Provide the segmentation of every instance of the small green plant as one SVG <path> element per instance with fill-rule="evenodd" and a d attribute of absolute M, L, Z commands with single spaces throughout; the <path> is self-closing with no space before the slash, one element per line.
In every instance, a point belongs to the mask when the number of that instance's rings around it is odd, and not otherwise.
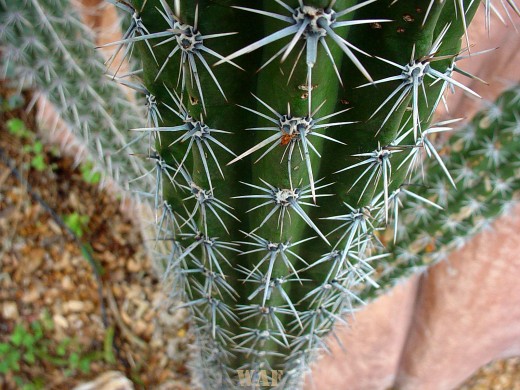
<path fill-rule="evenodd" d="M 38 365 L 50 365 L 64 369 L 65 376 L 71 376 L 78 372 L 88 374 L 92 363 L 96 361 L 104 361 L 110 364 L 115 362 L 112 346 L 114 330 L 110 327 L 106 332 L 103 350 L 84 351 L 82 346 L 73 338 L 67 337 L 56 343 L 49 337 L 49 333 L 54 329 L 54 324 L 48 315 L 44 315 L 41 320 L 36 320 L 28 324 L 20 323 L 16 324 L 11 334 L 7 335 L 6 341 L 0 343 L 0 374 L 5 376 L 11 375 L 18 386 L 22 389 L 40 389 L 46 387 L 43 378 L 24 378 L 22 366 L 24 364 L 31 366 Z"/>
<path fill-rule="evenodd" d="M 19 118 L 12 118 L 5 123 L 9 134 L 26 141 L 33 142 L 23 146 L 23 152 L 33 154 L 30 164 L 30 166 L 40 172 L 45 170 L 48 166 L 46 162 L 46 155 L 43 143 L 39 140 L 35 140 L 35 134 L 27 128 L 25 122 Z M 87 161 L 79 165 L 79 168 L 83 181 L 89 184 L 99 184 L 102 176 L 100 172 L 96 171 L 92 161 Z M 59 155 L 58 151 L 54 146 L 51 150 L 51 153 L 54 157 Z M 55 169 L 57 164 L 51 164 L 51 169 Z"/>
<path fill-rule="evenodd" d="M 34 143 L 25 145 L 24 144 L 23 151 L 31 155 L 30 167 L 40 172 L 45 171 L 49 167 L 46 161 L 46 154 L 42 142 L 37 139 Z M 52 169 L 56 166 L 51 166 Z"/>
<path fill-rule="evenodd" d="M 94 170 L 94 166 L 92 162 L 88 161 L 86 162 L 81 164 L 79 168 L 80 170 L 83 181 L 84 181 L 89 184 L 97 184 L 100 182 L 101 178 L 101 173 Z"/>
<path fill-rule="evenodd" d="M 8 131 L 10 134 L 20 138 L 21 139 L 31 139 L 33 135 L 33 133 L 25 126 L 25 122 L 21 119 L 17 118 L 15 118 L 7 120 L 6 124 Z"/>
<path fill-rule="evenodd" d="M 27 128 L 24 121 L 18 118 L 12 118 L 5 123 L 10 134 L 19 138 L 27 143 L 23 147 L 23 152 L 29 154 L 31 158 L 29 166 L 39 172 L 42 172 L 49 168 L 52 169 L 56 169 L 57 164 L 47 164 L 47 154 L 43 144 L 36 136 L 34 133 Z M 60 155 L 54 146 L 51 150 L 51 154 L 54 156 Z"/>
<path fill-rule="evenodd" d="M 63 217 L 63 221 L 75 235 L 79 238 L 81 238 L 85 232 L 88 226 L 89 219 L 89 215 L 82 215 L 76 212 L 73 212 L 64 216 Z"/>

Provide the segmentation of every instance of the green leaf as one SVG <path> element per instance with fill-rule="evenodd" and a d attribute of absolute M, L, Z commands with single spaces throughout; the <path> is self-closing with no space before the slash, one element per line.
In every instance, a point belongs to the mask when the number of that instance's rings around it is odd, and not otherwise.
<path fill-rule="evenodd" d="M 33 321 L 31 324 L 31 328 L 33 332 L 33 334 L 36 340 L 39 340 L 43 338 L 43 325 L 38 321 Z"/>
<path fill-rule="evenodd" d="M 23 356 L 23 358 L 26 362 L 30 364 L 34 364 L 36 360 L 34 352 L 30 351 L 31 352 L 26 352 Z"/>
<path fill-rule="evenodd" d="M 19 351 L 15 350 L 11 352 L 5 360 L 5 361 L 8 365 L 9 369 L 15 372 L 19 371 L 20 369 L 19 362 L 21 357 L 21 353 Z"/>
<path fill-rule="evenodd" d="M 4 360 L 0 360 L 0 374 L 7 374 L 10 370 L 10 366 L 7 361 Z"/>
<path fill-rule="evenodd" d="M 69 366 L 74 369 L 78 367 L 80 359 L 80 357 L 78 353 L 76 352 L 74 352 L 70 354 L 69 359 Z"/>
<path fill-rule="evenodd" d="M 42 316 L 41 323 L 44 329 L 47 330 L 53 330 L 54 328 L 54 324 L 51 316 L 48 310 L 44 309 Z"/>
<path fill-rule="evenodd" d="M 82 237 L 89 220 L 89 217 L 85 215 L 81 215 L 76 212 L 71 213 L 63 217 L 64 222 L 74 233 L 77 237 Z"/>
<path fill-rule="evenodd" d="M 56 354 L 61 357 L 65 356 L 66 352 L 66 346 L 60 343 L 57 347 L 56 350 Z"/>
<path fill-rule="evenodd" d="M 47 165 L 45 161 L 45 157 L 43 154 L 39 154 L 35 156 L 34 156 L 31 161 L 31 167 L 32 167 L 38 171 L 40 172 L 44 171 L 47 167 Z"/>
<path fill-rule="evenodd" d="M 27 333 L 25 329 L 22 325 L 18 324 L 17 324 L 12 334 L 10 339 L 13 345 L 17 346 L 21 346 L 27 334 Z"/>
<path fill-rule="evenodd" d="M 79 362 L 79 368 L 83 373 L 87 374 L 90 372 L 90 368 L 91 360 L 87 358 L 82 358 Z"/>
<path fill-rule="evenodd" d="M 36 353 L 36 355 L 44 360 L 46 360 L 49 354 L 48 351 L 48 347 L 47 343 L 39 342 L 41 343 L 36 344 L 34 352 Z"/>
<path fill-rule="evenodd" d="M 105 362 L 112 364 L 116 362 L 116 361 L 113 349 L 114 330 L 114 326 L 110 326 L 107 330 L 105 334 L 104 341 L 104 358 Z"/>
<path fill-rule="evenodd" d="M 11 346 L 7 343 L 0 343 L 0 356 L 4 355 L 5 354 L 10 350 Z"/>
<path fill-rule="evenodd" d="M 39 378 L 34 378 L 33 381 L 32 385 L 33 385 L 35 389 L 44 389 L 46 384 L 46 382 L 44 378 L 38 377 Z"/>
<path fill-rule="evenodd" d="M 24 382 L 23 378 L 22 378 L 18 376 L 14 376 L 13 378 L 16 384 L 20 387 L 24 386 Z"/>
<path fill-rule="evenodd" d="M 32 134 L 25 126 L 25 124 L 22 120 L 18 118 L 7 120 L 6 125 L 9 133 L 18 137 L 23 138 L 29 138 Z"/>
<path fill-rule="evenodd" d="M 65 358 L 61 358 L 53 356 L 47 356 L 45 360 L 55 366 L 62 367 L 66 366 L 70 363 Z"/>
<path fill-rule="evenodd" d="M 82 175 L 83 180 L 87 183 L 92 184 L 97 184 L 101 181 L 101 176 L 100 172 L 94 172 L 93 169 L 93 164 L 90 162 L 86 162 L 80 166 L 80 171 Z"/>
<path fill-rule="evenodd" d="M 41 153 L 43 150 L 43 145 L 41 141 L 35 141 L 34 146 L 33 144 L 33 149 L 34 153 Z"/>
<path fill-rule="evenodd" d="M 22 343 L 22 345 L 28 348 L 30 348 L 34 346 L 35 342 L 35 338 L 32 334 L 28 333 L 26 333 L 23 338 Z"/>
<path fill-rule="evenodd" d="M 50 152 L 53 157 L 59 157 L 60 155 L 60 151 L 56 146 L 52 146 L 50 149 Z"/>

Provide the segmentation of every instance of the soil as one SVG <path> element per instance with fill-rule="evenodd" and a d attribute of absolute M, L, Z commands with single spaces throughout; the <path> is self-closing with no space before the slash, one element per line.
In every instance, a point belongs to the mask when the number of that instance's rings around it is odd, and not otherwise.
<path fill-rule="evenodd" d="M 520 358 L 518 357 L 496 361 L 482 368 L 469 379 L 457 390 L 520 390 Z"/>
<path fill-rule="evenodd" d="M 137 388 L 185 389 L 189 380 L 186 368 L 188 338 L 183 313 L 169 313 L 165 304 L 168 300 L 145 252 L 139 231 L 129 218 L 121 212 L 120 203 L 113 194 L 99 188 L 99 184 L 87 183 L 71 157 L 55 154 L 48 145 L 44 147 L 44 168 L 40 171 L 30 166 L 31 154 L 23 151 L 24 144 L 34 144 L 39 137 L 36 132 L 30 141 L 8 133 L 5 124 L 11 118 L 22 118 L 30 130 L 36 129 L 34 116 L 21 109 L 2 114 L 0 121 L 0 271 L 0 343 L 8 343 L 16 325 L 45 320 L 52 323 L 52 329 L 45 329 L 44 342 L 48 351 L 31 364 L 21 358 L 19 369 L 0 376 L 0 388 L 11 389 L 43 383 L 45 388 L 68 389 L 108 371 L 118 371 L 131 380 Z M 58 353 L 56 346 L 72 340 L 65 355 L 66 360 L 73 354 L 86 357 L 88 369 L 82 371 L 69 363 L 53 364 L 48 361 Z M 64 219 L 74 213 L 88 221 L 81 229 L 82 236 L 75 238 L 62 226 Z M 2 89 L 4 97 L 15 92 Z M 21 176 L 22 181 L 13 175 L 13 169 Z M 91 264 L 85 250 L 91 252 Z M 96 277 L 96 267 L 101 274 Z"/>

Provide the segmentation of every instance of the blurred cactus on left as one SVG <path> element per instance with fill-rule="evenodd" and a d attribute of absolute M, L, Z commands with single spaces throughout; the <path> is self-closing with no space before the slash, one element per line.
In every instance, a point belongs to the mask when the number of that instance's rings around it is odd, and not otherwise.
<path fill-rule="evenodd" d="M 94 33 L 83 24 L 79 11 L 70 0 L 0 0 L 0 25 L 1 75 L 20 89 L 27 88 L 33 90 L 33 99 L 30 106 L 35 106 L 38 100 L 47 105 L 43 109 L 53 110 L 56 114 L 52 127 L 58 126 L 58 119 L 88 150 L 97 170 L 118 183 L 125 189 L 129 189 L 128 182 L 146 173 L 142 160 L 131 155 L 146 153 L 147 147 L 134 142 L 130 147 L 127 129 L 145 124 L 142 107 L 127 98 L 127 93 L 105 76 L 104 58 L 95 51 Z"/>

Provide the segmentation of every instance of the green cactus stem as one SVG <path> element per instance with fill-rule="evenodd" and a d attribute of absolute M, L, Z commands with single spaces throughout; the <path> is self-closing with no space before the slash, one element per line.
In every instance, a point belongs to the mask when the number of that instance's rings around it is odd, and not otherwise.
<path fill-rule="evenodd" d="M 459 55 L 460 41 L 477 6 L 463 3 L 466 18 L 454 18 L 454 7 L 462 6 L 457 2 L 431 2 L 427 8 L 413 2 L 351 1 L 262 2 L 253 6 L 245 2 L 203 1 L 196 3 L 160 1 L 133 4 L 146 28 L 127 41 L 139 48 L 145 86 L 156 98 L 161 124 L 137 129 L 154 135 L 157 154 L 164 165 L 161 185 L 164 199 L 172 209 L 170 227 L 162 233 L 171 239 L 177 255 L 171 259 L 185 277 L 179 284 L 186 287 L 183 307 L 190 308 L 200 341 L 200 375 L 206 383 L 227 388 L 237 385 L 237 369 L 285 371 L 280 386 L 289 388 L 299 381 L 332 325 L 359 300 L 355 292 L 362 285 L 377 285 L 371 278 L 376 263 L 385 257 L 369 253 L 377 242 L 372 232 L 389 220 L 390 194 L 402 184 L 412 170 L 402 156 L 424 145 L 413 145 L 427 135 L 433 111 L 446 87 L 453 86 L 475 93 L 451 78 L 453 60 Z"/>

